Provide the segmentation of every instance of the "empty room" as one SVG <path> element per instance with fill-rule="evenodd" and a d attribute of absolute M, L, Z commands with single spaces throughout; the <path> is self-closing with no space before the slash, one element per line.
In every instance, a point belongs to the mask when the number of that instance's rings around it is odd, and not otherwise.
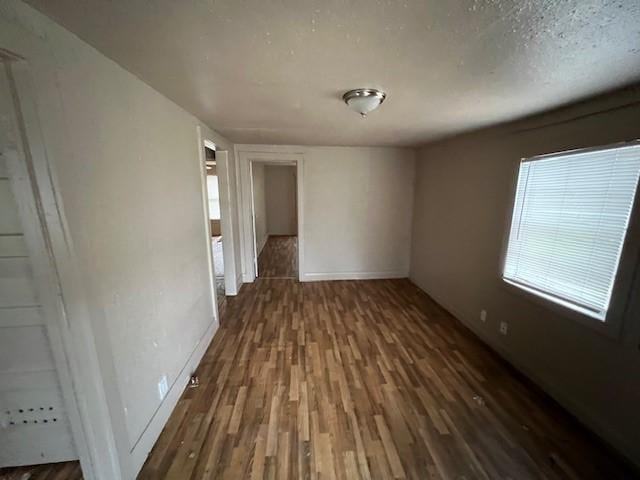
<path fill-rule="evenodd" d="M 467 480 L 640 480 L 640 3 L 636 0 L 389 0 L 245 0 L 0 0 L 0 480 L 402 479 Z"/>

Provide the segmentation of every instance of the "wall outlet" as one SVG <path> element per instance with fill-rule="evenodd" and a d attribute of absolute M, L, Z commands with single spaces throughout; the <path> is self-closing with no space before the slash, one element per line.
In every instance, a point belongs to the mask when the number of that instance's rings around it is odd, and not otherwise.
<path fill-rule="evenodd" d="M 164 400 L 164 399 L 168 392 L 168 380 L 166 375 L 163 375 L 158 383 L 157 388 L 158 386 L 158 394 L 161 401 Z"/>
<path fill-rule="evenodd" d="M 484 309 L 480 311 L 480 319 L 482 322 L 486 322 L 487 314 L 486 309 L 485 311 Z"/>
<path fill-rule="evenodd" d="M 499 330 L 502 335 L 507 335 L 508 331 L 508 323 L 503 321 L 504 322 L 500 322 L 500 325 Z"/>

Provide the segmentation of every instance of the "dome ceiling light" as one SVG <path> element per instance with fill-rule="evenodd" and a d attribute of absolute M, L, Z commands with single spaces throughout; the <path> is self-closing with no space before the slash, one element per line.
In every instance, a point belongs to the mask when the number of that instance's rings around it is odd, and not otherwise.
<path fill-rule="evenodd" d="M 382 104 L 386 97 L 386 93 L 376 89 L 364 88 L 360 88 L 358 89 L 350 90 L 343 95 L 343 99 L 350 108 L 364 117 L 369 113 L 375 110 Z"/>

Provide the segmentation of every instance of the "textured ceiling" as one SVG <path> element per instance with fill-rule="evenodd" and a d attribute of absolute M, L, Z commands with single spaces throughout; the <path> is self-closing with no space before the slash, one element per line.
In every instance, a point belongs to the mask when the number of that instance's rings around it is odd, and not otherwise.
<path fill-rule="evenodd" d="M 640 80 L 640 0 L 408 0 L 404 1 L 346 0 L 29 0 L 27 2 L 61 24 L 230 139 L 242 143 L 338 145 L 419 145 L 440 137 L 528 115 Z M 389 94 L 386 103 L 364 120 L 341 103 L 341 93 L 356 87 L 379 87 Z"/>

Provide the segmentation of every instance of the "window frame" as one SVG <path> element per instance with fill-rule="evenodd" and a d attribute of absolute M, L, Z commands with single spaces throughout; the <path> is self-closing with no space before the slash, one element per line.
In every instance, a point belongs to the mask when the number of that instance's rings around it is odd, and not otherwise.
<path fill-rule="evenodd" d="M 619 339 L 621 330 L 630 302 L 631 289 L 636 272 L 640 275 L 640 183 L 636 188 L 636 192 L 623 245 L 618 267 L 614 281 L 609 306 L 605 318 L 601 320 L 561 302 L 553 299 L 549 295 L 527 288 L 515 283 L 504 277 L 504 271 L 515 203 L 520 166 L 524 163 L 552 157 L 557 158 L 581 153 L 608 150 L 636 145 L 640 145 L 640 139 L 602 145 L 523 157 L 513 162 L 512 167 L 508 206 L 506 213 L 506 228 L 503 233 L 503 239 L 498 272 L 500 284 L 508 291 L 540 305 L 563 317 L 569 318 L 614 339 Z"/>

